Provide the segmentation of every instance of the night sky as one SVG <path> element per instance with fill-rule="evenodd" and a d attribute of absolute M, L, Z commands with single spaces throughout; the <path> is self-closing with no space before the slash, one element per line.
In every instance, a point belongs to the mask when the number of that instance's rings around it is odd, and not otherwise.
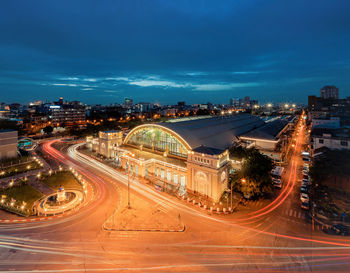
<path fill-rule="evenodd" d="M 169 104 L 184 100 L 188 103 L 229 103 L 229 98 L 249 95 L 263 102 L 276 102 L 285 101 L 306 102 L 308 94 L 318 94 L 321 87 L 328 84 L 339 86 L 341 97 L 350 96 L 350 0 L 344 0 L 192 0 L 143 0 L 109 0 L 61 0 L 57 1 L 45 0 L 1 0 L 0 13 L 0 101 L 25 103 L 38 99 L 52 101 L 62 96 L 67 100 L 79 100 L 91 104 L 98 104 L 121 103 L 125 97 L 132 97 L 136 103 L 142 101 Z"/>

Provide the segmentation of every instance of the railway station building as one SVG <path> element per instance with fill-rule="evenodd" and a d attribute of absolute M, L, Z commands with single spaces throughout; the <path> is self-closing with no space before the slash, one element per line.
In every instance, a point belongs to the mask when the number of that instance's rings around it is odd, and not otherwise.
<path fill-rule="evenodd" d="M 265 124 L 259 117 L 248 114 L 235 114 L 226 116 L 185 119 L 175 119 L 170 122 L 144 124 L 134 128 L 124 137 L 123 141 L 110 141 L 113 145 L 106 145 L 105 156 L 114 158 L 118 165 L 134 176 L 152 180 L 164 187 L 169 187 L 181 194 L 192 192 L 209 198 L 217 202 L 228 185 L 229 155 L 228 148 L 238 141 L 240 136 Z M 99 143 L 104 143 L 101 134 Z M 121 134 L 115 134 L 119 140 Z"/>

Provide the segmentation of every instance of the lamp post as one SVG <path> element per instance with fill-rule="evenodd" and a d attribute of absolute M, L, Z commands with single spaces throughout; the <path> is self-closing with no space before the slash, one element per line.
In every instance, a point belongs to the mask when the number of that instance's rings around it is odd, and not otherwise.
<path fill-rule="evenodd" d="M 231 203 L 231 210 L 233 207 L 233 183 L 231 180 L 231 186 L 230 184 L 231 189 L 231 193 L 230 191 L 231 197 L 231 201 L 230 199 Z"/>
<path fill-rule="evenodd" d="M 130 158 L 128 158 L 128 209 L 130 209 L 130 180 L 129 176 L 130 164 Z"/>

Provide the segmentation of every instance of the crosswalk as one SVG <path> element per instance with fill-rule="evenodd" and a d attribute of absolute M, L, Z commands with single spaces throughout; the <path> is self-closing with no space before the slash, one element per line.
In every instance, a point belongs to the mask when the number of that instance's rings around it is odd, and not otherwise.
<path fill-rule="evenodd" d="M 246 202 L 246 206 L 253 207 L 262 207 L 264 203 L 260 200 L 249 200 Z"/>
<path fill-rule="evenodd" d="M 306 219 L 307 217 L 307 213 L 304 211 L 293 209 L 286 209 L 283 211 L 283 215 L 285 216 L 301 219 Z"/>

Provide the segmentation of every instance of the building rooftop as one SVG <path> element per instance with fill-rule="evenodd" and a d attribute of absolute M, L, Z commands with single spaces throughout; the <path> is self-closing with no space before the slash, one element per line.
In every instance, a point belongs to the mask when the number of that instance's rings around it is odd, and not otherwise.
<path fill-rule="evenodd" d="M 194 149 L 192 150 L 197 153 L 201 153 L 209 155 L 219 155 L 226 151 L 225 150 L 213 148 L 205 146 L 200 146 Z"/>
<path fill-rule="evenodd" d="M 183 138 L 191 147 L 193 149 L 202 145 L 207 147 L 211 147 L 217 149 L 225 149 L 232 145 L 235 140 L 238 140 L 238 137 L 254 129 L 264 125 L 264 121 L 258 117 L 245 113 L 216 117 L 212 117 L 200 119 L 181 121 L 183 122 L 168 123 L 170 122 L 156 123 L 159 125 L 167 128 L 175 132 Z"/>
<path fill-rule="evenodd" d="M 268 140 L 276 140 L 276 138 L 281 131 L 287 126 L 288 122 L 287 120 L 283 119 L 274 119 L 276 120 L 271 121 L 260 127 L 242 135 L 241 137 Z"/>
<path fill-rule="evenodd" d="M 311 132 L 311 137 L 315 136 L 319 136 L 322 137 L 324 133 L 325 134 L 330 134 L 332 137 L 337 138 L 345 138 L 350 139 L 350 128 L 345 127 L 339 128 L 333 129 L 335 128 L 319 128 L 315 127 Z"/>
<path fill-rule="evenodd" d="M 107 130 L 102 132 L 107 133 L 116 133 L 121 131 L 115 130 Z"/>

